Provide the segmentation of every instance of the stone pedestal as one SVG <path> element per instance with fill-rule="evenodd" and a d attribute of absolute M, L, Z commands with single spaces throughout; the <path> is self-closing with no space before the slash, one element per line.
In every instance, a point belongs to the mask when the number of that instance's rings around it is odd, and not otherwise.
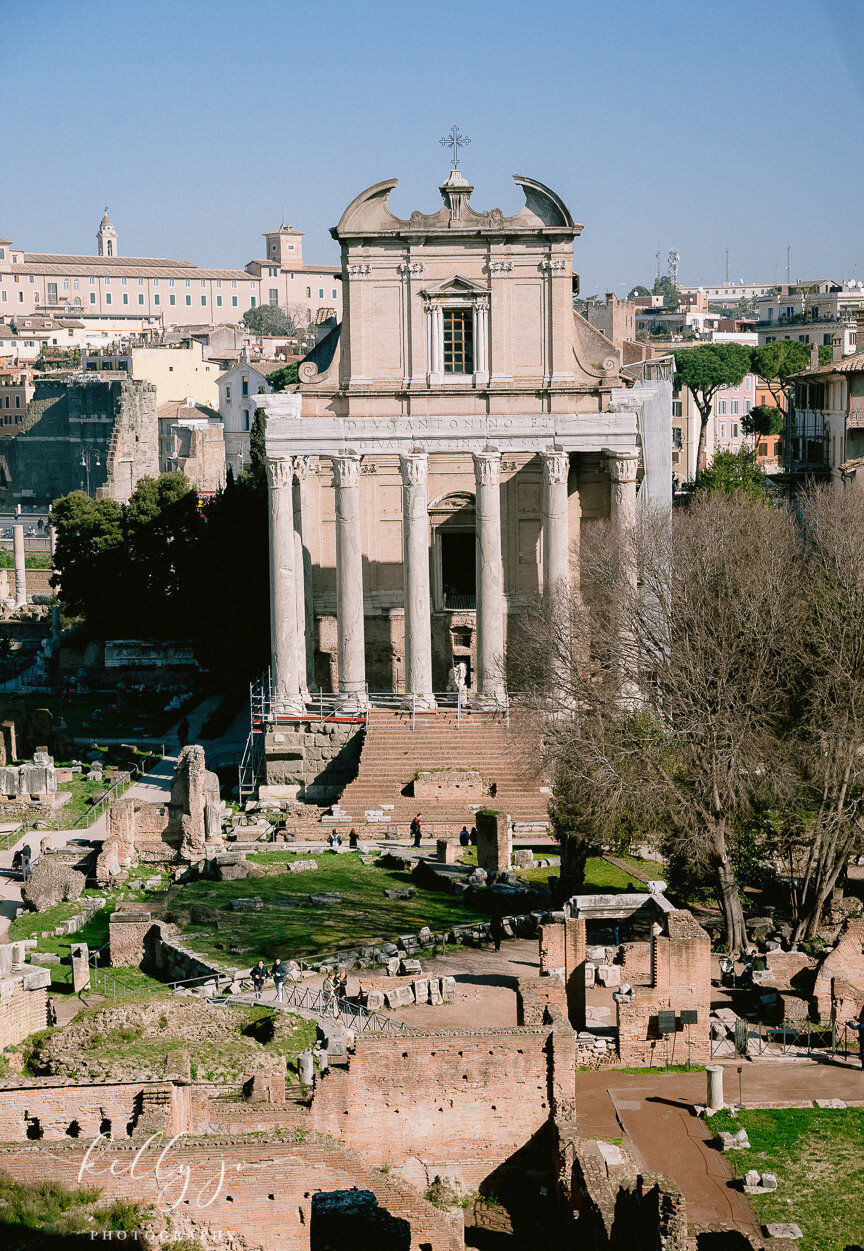
<path fill-rule="evenodd" d="M 429 573 L 429 522 L 427 500 L 428 456 L 424 453 L 411 453 L 400 457 L 402 484 L 404 606 L 405 622 L 405 690 L 413 697 L 413 705 L 421 710 L 434 708 L 432 673 L 430 578 Z"/>
<path fill-rule="evenodd" d="M 359 708 L 367 705 L 365 670 L 365 648 L 362 553 L 359 495 L 360 459 L 357 455 L 332 458 L 335 488 L 337 607 L 337 648 L 340 692 L 350 697 L 350 704 Z"/>
<path fill-rule="evenodd" d="M 480 708 L 494 708 L 501 705 L 505 700 L 504 665 L 504 601 L 499 474 L 501 458 L 499 451 L 488 450 L 474 454 L 476 495 L 477 696 L 474 702 Z"/>
<path fill-rule="evenodd" d="M 89 989 L 90 983 L 89 950 L 87 943 L 80 943 L 72 946 L 71 951 L 71 958 L 73 993 L 77 993 Z"/>
<path fill-rule="evenodd" d="M 476 813 L 475 822 L 477 834 L 477 866 L 487 872 L 498 871 L 509 871 L 511 864 L 511 838 L 510 823 L 506 814 L 494 813 L 480 810 Z"/>

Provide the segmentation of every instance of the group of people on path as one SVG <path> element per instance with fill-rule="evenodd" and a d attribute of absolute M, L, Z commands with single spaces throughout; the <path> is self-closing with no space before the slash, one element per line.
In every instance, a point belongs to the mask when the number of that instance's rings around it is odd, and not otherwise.
<path fill-rule="evenodd" d="M 260 959 L 250 972 L 256 1000 L 261 1000 L 266 982 L 272 978 L 275 990 L 275 1002 L 284 1003 L 284 984 L 291 976 L 291 970 L 284 960 L 277 957 L 269 971 L 264 960 Z M 338 969 L 325 975 L 322 990 L 324 998 L 325 1010 L 329 1011 L 338 999 L 347 998 L 348 971 Z"/>

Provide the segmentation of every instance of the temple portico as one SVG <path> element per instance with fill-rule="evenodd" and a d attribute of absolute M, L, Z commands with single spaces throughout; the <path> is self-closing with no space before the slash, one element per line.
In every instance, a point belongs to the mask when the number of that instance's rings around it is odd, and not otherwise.
<path fill-rule="evenodd" d="M 364 534 L 369 529 L 369 509 L 363 498 L 363 482 L 398 474 L 401 489 L 399 511 L 402 607 L 404 618 L 404 692 L 417 708 L 435 708 L 431 622 L 433 528 L 429 501 L 430 456 L 436 461 L 436 475 L 446 474 L 448 456 L 463 463 L 467 451 L 473 468 L 475 606 L 469 610 L 476 620 L 476 668 L 469 697 L 477 708 L 501 707 L 506 691 L 504 660 L 507 615 L 515 595 L 506 589 L 502 508 L 502 462 L 511 477 L 519 454 L 519 475 L 540 480 L 538 529 L 542 576 L 536 590 L 552 595 L 578 591 L 578 562 L 574 562 L 570 531 L 572 519 L 582 516 L 578 488 L 580 459 L 591 460 L 610 475 L 609 515 L 619 531 L 635 520 L 638 459 L 636 405 L 605 416 L 603 433 L 595 431 L 591 447 L 577 422 L 555 421 L 556 428 L 544 432 L 543 418 L 533 419 L 530 437 L 511 430 L 493 443 L 449 418 L 437 430 L 392 432 L 378 433 L 357 421 L 351 448 L 344 447 L 344 431 L 325 419 L 296 420 L 300 396 L 283 393 L 260 397 L 268 413 L 267 442 L 270 492 L 273 692 L 280 709 L 287 714 L 300 709 L 312 677 L 308 668 L 304 607 L 309 600 L 308 571 L 314 565 L 302 536 L 313 531 L 312 518 L 293 506 L 307 478 L 317 483 L 319 496 L 331 480 L 334 524 L 336 657 L 339 693 L 350 703 L 362 708 L 370 686 L 366 666 L 365 618 L 369 607 L 364 565 Z"/>

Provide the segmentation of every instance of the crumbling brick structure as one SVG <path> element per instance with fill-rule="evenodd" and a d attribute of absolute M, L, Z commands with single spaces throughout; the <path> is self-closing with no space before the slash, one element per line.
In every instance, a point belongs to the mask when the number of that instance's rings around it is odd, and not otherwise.
<path fill-rule="evenodd" d="M 848 920 L 835 948 L 827 954 L 817 971 L 813 987 L 813 1010 L 816 1021 L 823 1023 L 857 1018 L 864 1007 L 864 920 Z"/>

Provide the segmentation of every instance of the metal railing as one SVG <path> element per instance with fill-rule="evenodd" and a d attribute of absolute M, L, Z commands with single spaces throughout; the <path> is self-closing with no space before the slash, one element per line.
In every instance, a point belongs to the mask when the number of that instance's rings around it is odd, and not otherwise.
<path fill-rule="evenodd" d="M 845 1024 L 834 1022 L 829 1026 L 820 1026 L 809 1021 L 782 1020 L 774 1023 L 754 1022 L 738 1017 L 733 1027 L 720 1038 L 710 1037 L 710 1053 L 712 1058 L 735 1057 L 779 1057 L 804 1051 L 810 1054 L 835 1056 L 841 1052 L 845 1058 L 858 1047 L 857 1037 L 850 1039 L 852 1033 Z"/>
<path fill-rule="evenodd" d="M 101 797 L 94 807 L 88 811 L 82 821 L 81 828 L 89 828 L 102 814 L 110 804 L 132 784 L 131 774 L 127 771 L 122 771 L 117 780 Z"/>
<path fill-rule="evenodd" d="M 407 1033 L 411 1029 L 404 1022 L 396 1021 L 348 1000 L 309 987 L 284 983 L 282 999 L 262 1000 L 255 994 L 248 975 L 240 979 L 241 991 L 233 992 L 230 988 L 235 979 L 227 974 L 212 973 L 193 978 L 135 986 L 108 970 L 99 968 L 91 952 L 90 991 L 113 999 L 153 994 L 216 983 L 216 989 L 205 998 L 213 1002 L 247 1004 L 266 1003 L 266 1006 L 285 1011 L 295 1007 L 335 1021 L 356 1032 Z"/>

